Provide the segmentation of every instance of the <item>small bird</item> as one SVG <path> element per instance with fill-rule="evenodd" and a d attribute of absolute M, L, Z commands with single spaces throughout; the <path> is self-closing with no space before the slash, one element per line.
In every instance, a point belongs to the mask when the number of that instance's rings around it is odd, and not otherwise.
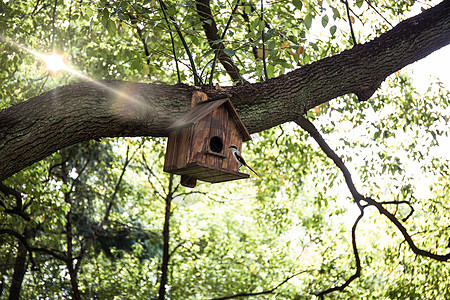
<path fill-rule="evenodd" d="M 232 150 L 234 159 L 238 162 L 239 166 L 236 171 L 239 171 L 240 167 L 243 165 L 249 168 L 255 175 L 259 177 L 259 175 L 249 166 L 247 164 L 244 159 L 241 155 L 238 149 L 235 145 L 232 145 L 227 148 L 230 148 Z"/>

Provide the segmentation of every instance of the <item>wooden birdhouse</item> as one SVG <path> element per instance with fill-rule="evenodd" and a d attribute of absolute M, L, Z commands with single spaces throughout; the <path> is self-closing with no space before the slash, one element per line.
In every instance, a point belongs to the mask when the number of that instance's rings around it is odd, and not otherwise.
<path fill-rule="evenodd" d="M 195 187 L 197 180 L 215 183 L 247 178 L 248 174 L 237 172 L 238 164 L 234 159 L 231 151 L 228 147 L 235 144 L 240 151 L 243 142 L 252 139 L 238 115 L 230 100 L 226 98 L 217 100 L 207 100 L 207 95 L 197 91 L 192 95 L 191 110 L 168 128 L 169 134 L 165 159 L 164 171 L 182 176 L 181 180 L 182 186 Z"/>

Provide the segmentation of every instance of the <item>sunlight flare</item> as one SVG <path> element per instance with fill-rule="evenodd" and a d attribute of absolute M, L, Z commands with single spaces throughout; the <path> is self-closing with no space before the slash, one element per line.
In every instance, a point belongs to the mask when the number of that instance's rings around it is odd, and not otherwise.
<path fill-rule="evenodd" d="M 56 74 L 61 71 L 69 70 L 69 68 L 66 63 L 65 60 L 64 56 L 59 54 L 54 51 L 49 55 L 43 55 L 42 58 L 43 59 L 46 66 L 46 70 L 54 74 Z"/>
<path fill-rule="evenodd" d="M 33 50 L 25 46 L 20 44 L 13 41 L 9 38 L 0 35 L 0 40 L 2 40 L 17 48 L 29 53 L 38 58 L 42 60 L 45 64 L 45 69 L 54 75 L 61 71 L 66 71 L 80 78 L 93 83 L 111 92 L 116 95 L 120 99 L 130 104 L 133 103 L 136 105 L 138 101 L 126 93 L 124 93 L 100 82 L 74 69 L 67 64 L 65 56 L 54 51 L 49 54 L 43 54 Z"/>

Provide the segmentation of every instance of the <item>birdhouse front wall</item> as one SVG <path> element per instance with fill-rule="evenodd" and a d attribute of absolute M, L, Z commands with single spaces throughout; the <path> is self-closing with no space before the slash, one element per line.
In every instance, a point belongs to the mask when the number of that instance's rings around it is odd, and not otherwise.
<path fill-rule="evenodd" d="M 199 162 L 226 169 L 236 170 L 238 165 L 232 156 L 232 152 L 228 147 L 231 145 L 236 145 L 240 150 L 243 138 L 236 125 L 231 115 L 224 105 L 222 105 L 206 116 L 195 125 L 193 131 L 193 139 L 191 155 L 188 159 L 188 163 Z M 214 141 L 219 141 L 218 146 L 222 146 L 219 150 L 217 146 L 213 147 Z"/>

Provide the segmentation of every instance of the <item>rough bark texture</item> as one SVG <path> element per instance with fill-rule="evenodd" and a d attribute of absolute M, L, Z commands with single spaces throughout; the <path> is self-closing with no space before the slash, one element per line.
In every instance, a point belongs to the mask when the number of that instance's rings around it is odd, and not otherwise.
<path fill-rule="evenodd" d="M 0 181 L 62 148 L 84 140 L 106 137 L 129 136 L 167 136 L 166 128 L 189 109 L 192 92 L 200 88 L 212 99 L 225 95 L 229 96 L 251 134 L 286 122 L 295 120 L 309 109 L 340 96 L 351 93 L 356 94 L 361 101 L 367 100 L 375 91 L 388 75 L 424 57 L 450 43 L 450 0 L 446 0 L 438 5 L 414 17 L 404 21 L 374 40 L 341 53 L 304 66 L 289 73 L 262 83 L 240 85 L 213 90 L 208 87 L 194 87 L 183 85 L 148 84 L 118 81 L 103 81 L 109 88 L 105 88 L 89 82 L 78 83 L 58 88 L 11 107 L 0 112 Z M 120 94 L 112 92 L 110 88 L 120 90 Z"/>

